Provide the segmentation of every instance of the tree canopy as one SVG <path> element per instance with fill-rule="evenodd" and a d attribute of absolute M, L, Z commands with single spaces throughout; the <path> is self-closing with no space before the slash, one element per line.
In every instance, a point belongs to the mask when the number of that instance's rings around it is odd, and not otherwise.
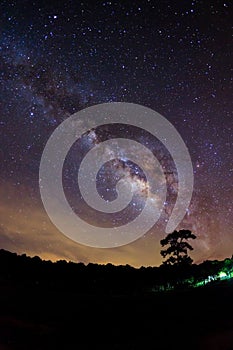
<path fill-rule="evenodd" d="M 164 264 L 174 265 L 177 264 L 177 265 L 186 264 L 190 265 L 193 261 L 189 255 L 188 254 L 188 250 L 193 250 L 193 247 L 186 241 L 189 239 L 196 239 L 196 237 L 191 231 L 187 230 L 182 230 L 178 231 L 175 231 L 171 233 L 168 234 L 166 238 L 161 240 L 160 242 L 162 247 L 168 246 L 168 248 L 160 252 L 163 258 L 170 256 L 164 262 Z"/>

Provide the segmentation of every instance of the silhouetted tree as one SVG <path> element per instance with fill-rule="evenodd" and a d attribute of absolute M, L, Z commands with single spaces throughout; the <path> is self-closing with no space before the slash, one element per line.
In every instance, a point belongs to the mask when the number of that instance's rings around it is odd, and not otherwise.
<path fill-rule="evenodd" d="M 196 236 L 193 234 L 188 230 L 182 230 L 178 231 L 174 231 L 173 233 L 168 234 L 166 238 L 161 240 L 160 242 L 162 247 L 169 245 L 168 249 L 162 250 L 160 252 L 163 258 L 164 258 L 168 256 L 170 257 L 166 260 L 165 260 L 163 264 L 176 265 L 191 265 L 193 261 L 188 255 L 188 250 L 193 250 L 192 246 L 186 241 L 189 239 L 196 239 Z"/>

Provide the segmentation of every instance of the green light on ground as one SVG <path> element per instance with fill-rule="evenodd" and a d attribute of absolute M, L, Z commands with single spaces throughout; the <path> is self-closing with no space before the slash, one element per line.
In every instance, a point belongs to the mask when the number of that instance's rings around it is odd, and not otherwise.
<path fill-rule="evenodd" d="M 222 271 L 219 273 L 219 278 L 222 279 L 227 278 L 228 277 L 226 273 Z"/>
<path fill-rule="evenodd" d="M 205 285 L 205 281 L 199 281 L 201 282 L 197 282 L 195 285 L 195 287 L 197 287 Z"/>

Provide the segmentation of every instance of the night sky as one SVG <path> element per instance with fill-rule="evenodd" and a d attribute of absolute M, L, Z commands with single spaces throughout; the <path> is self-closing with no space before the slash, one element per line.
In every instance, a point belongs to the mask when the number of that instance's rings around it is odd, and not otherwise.
<path fill-rule="evenodd" d="M 136 1 L 131 3 L 127 1 L 65 1 L 53 6 L 47 1 L 0 1 L 0 158 L 1 162 L 0 201 L 0 248 L 53 260 L 60 259 L 88 262 L 126 264 L 136 266 L 159 265 L 161 261 L 159 240 L 165 236 L 162 220 L 169 214 L 170 203 L 166 203 L 163 217 L 160 224 L 151 229 L 145 236 L 130 244 L 117 248 L 101 249 L 93 248 L 76 243 L 64 236 L 50 221 L 41 201 L 39 187 L 39 166 L 43 150 L 49 137 L 59 124 L 76 112 L 96 104 L 110 102 L 128 102 L 140 104 L 156 111 L 169 120 L 181 135 L 190 153 L 194 171 L 194 189 L 192 201 L 179 228 L 189 229 L 199 237 L 193 243 L 194 250 L 192 256 L 196 263 L 207 259 L 224 258 L 233 254 L 233 234 L 232 230 L 233 214 L 233 159 L 232 155 L 233 137 L 233 53 L 233 7 L 231 1 Z M 76 212 L 96 225 L 108 227 L 129 220 L 129 215 L 107 218 L 88 211 L 80 199 L 74 198 L 74 188 L 75 160 L 72 152 L 79 155 L 104 140 L 128 133 L 119 126 L 113 130 L 109 126 L 102 130 L 92 130 L 82 137 L 66 159 L 64 171 L 64 186 Z M 148 190 L 142 170 L 123 158 L 100 169 L 99 178 L 104 177 L 104 171 L 121 176 L 121 172 L 126 172 L 131 181 L 137 183 L 143 191 Z M 141 130 L 131 129 L 130 133 L 156 151 L 161 153 L 162 146 Z M 160 162 L 166 154 L 165 148 L 161 154 Z M 174 178 L 170 184 L 170 193 L 175 182 Z M 172 162 L 167 154 L 167 164 Z"/>

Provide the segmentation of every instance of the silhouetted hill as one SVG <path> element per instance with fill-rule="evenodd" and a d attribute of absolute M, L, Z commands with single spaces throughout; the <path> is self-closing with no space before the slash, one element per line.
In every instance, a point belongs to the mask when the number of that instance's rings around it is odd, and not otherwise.
<path fill-rule="evenodd" d="M 24 254 L 20 255 L 3 250 L 0 250 L 0 280 L 10 284 L 23 285 L 35 285 L 52 289 L 60 290 L 67 289 L 74 290 L 78 293 L 98 293 L 113 294 L 144 293 L 182 288 L 194 287 L 215 280 L 219 280 L 223 277 L 230 277 L 233 272 L 233 259 L 226 259 L 223 261 L 206 261 L 199 265 L 183 266 L 170 266 L 162 265 L 159 267 L 142 267 L 138 269 L 132 267 L 128 265 L 122 266 L 115 266 L 111 264 L 104 265 L 92 264 L 85 265 L 81 263 L 67 262 L 63 260 L 55 262 L 41 260 L 38 256 L 33 257 L 29 257 Z"/>
<path fill-rule="evenodd" d="M 121 350 L 146 349 L 222 349 L 233 349 L 233 282 L 230 276 L 232 269 L 232 258 L 221 261 L 207 262 L 187 268 L 153 267 L 136 269 L 129 266 L 120 266 L 91 264 L 87 265 L 62 261 L 55 262 L 43 261 L 37 257 L 32 258 L 0 250 L 0 296 L 1 300 L 0 319 L 0 349 L 72 349 L 117 349 Z M 206 287 L 193 288 L 207 277 Z M 217 276 L 214 283 L 207 283 L 210 277 Z M 220 275 L 226 279 L 221 281 Z"/>

